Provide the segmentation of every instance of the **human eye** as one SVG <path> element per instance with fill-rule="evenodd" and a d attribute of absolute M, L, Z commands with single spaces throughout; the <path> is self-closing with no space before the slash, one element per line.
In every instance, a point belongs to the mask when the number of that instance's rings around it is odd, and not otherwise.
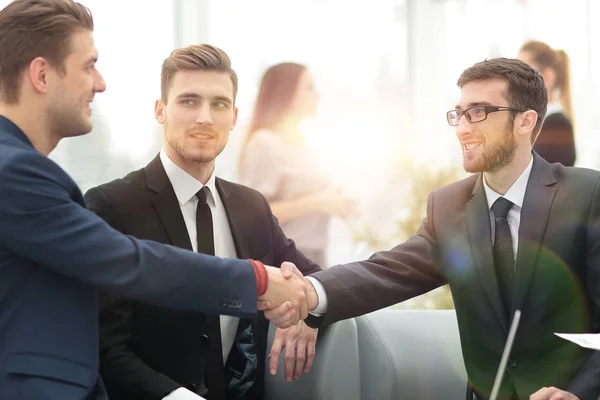
<path fill-rule="evenodd" d="M 221 101 L 218 101 L 214 103 L 214 107 L 218 109 L 225 109 L 229 108 L 229 104 L 225 102 Z"/>

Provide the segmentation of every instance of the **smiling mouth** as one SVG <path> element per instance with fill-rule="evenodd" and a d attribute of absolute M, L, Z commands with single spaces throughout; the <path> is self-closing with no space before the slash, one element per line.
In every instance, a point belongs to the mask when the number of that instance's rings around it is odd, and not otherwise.
<path fill-rule="evenodd" d="M 482 144 L 480 143 L 466 143 L 468 144 L 463 144 L 463 151 L 466 153 L 470 152 L 477 148 Z"/>
<path fill-rule="evenodd" d="M 192 138 L 202 140 L 208 140 L 212 139 L 212 135 L 206 134 L 195 134 L 191 135 Z"/>

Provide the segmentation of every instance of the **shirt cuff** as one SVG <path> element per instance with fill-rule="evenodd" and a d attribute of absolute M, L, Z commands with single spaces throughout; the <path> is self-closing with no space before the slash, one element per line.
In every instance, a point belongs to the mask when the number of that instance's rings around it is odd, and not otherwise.
<path fill-rule="evenodd" d="M 163 400 L 207 400 L 202 397 L 198 395 L 183 387 L 180 387 L 162 399 Z"/>
<path fill-rule="evenodd" d="M 317 295 L 317 305 L 315 309 L 309 313 L 316 317 L 320 317 L 327 312 L 327 297 L 325 289 L 322 283 L 317 279 L 310 276 L 305 277 L 310 281 L 314 288 Z"/>

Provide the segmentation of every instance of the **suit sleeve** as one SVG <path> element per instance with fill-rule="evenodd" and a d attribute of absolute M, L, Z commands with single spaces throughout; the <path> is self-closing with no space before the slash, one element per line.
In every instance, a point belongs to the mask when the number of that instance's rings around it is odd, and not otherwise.
<path fill-rule="evenodd" d="M 416 234 L 403 243 L 390 250 L 376 253 L 367 260 L 336 266 L 311 275 L 322 283 L 327 294 L 327 311 L 323 317 L 307 319 L 307 324 L 314 327 L 323 324 L 327 325 L 340 320 L 351 318 L 390 306 L 425 293 L 447 283 L 439 268 L 437 252 L 437 244 L 432 216 L 433 212 L 434 197 L 432 192 L 428 198 L 427 215 Z"/>
<path fill-rule="evenodd" d="M 133 399 L 144 395 L 144 398 L 160 400 L 181 386 L 181 385 L 166 375 L 160 373 L 149 366 L 135 354 L 131 347 L 133 333 L 132 328 L 132 322 L 134 310 L 134 301 L 105 291 L 100 291 L 100 302 L 99 324 L 100 332 L 100 372 L 109 392 L 116 391 L 129 394 Z M 122 232 L 124 228 L 119 217 L 119 210 L 114 206 L 100 189 L 94 188 L 88 191 L 85 196 L 89 208 L 106 221 L 114 228 Z"/>
<path fill-rule="evenodd" d="M 600 333 L 600 196 L 600 181 L 597 181 L 592 200 L 589 225 L 588 226 L 587 245 L 588 250 L 587 259 L 587 276 L 586 289 L 591 302 L 592 310 L 592 321 L 591 325 L 594 333 Z M 576 395 L 582 400 L 597 400 L 600 393 L 600 351 L 594 351 L 567 386 L 565 390 Z"/>
<path fill-rule="evenodd" d="M 166 307 L 251 318 L 256 312 L 256 278 L 250 263 L 242 260 L 222 259 L 123 235 L 81 204 L 83 200 L 77 187 L 56 164 L 39 153 L 23 152 L 14 156 L 0 170 L 2 193 L 0 197 L 0 243 L 19 258 L 86 284 L 111 291 L 138 300 Z"/>
<path fill-rule="evenodd" d="M 267 200 L 261 195 L 264 205 L 268 211 L 269 219 L 270 217 L 271 230 L 273 237 L 274 257 L 278 267 L 285 261 L 293 262 L 303 275 L 307 275 L 316 272 L 321 271 L 322 267 L 311 261 L 298 250 L 293 240 L 287 238 L 279 224 L 277 218 L 273 215 Z"/>

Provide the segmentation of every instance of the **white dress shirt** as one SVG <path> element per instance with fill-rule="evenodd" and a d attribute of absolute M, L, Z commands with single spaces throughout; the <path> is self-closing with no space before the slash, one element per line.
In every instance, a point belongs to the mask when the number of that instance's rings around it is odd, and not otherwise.
<path fill-rule="evenodd" d="M 525 195 L 527 185 L 531 172 L 533 164 L 533 157 L 531 157 L 530 162 L 522 173 L 507 191 L 504 195 L 498 194 L 490 188 L 484 178 L 483 184 L 487 200 L 491 226 L 492 246 L 495 239 L 495 222 L 494 215 L 491 208 L 495 201 L 500 197 L 504 197 L 513 203 L 512 207 L 509 211 L 507 217 L 511 233 L 513 245 L 514 256 L 516 261 L 518 246 L 518 236 L 521 212 Z M 324 286 L 314 277 L 307 277 L 313 285 L 317 294 L 318 300 L 317 306 L 310 314 L 321 317 L 327 310 L 327 296 Z"/>
<path fill-rule="evenodd" d="M 198 201 L 196 194 L 204 186 L 208 187 L 210 194 L 207 200 L 212 213 L 215 255 L 224 258 L 238 258 L 231 231 L 224 206 L 215 185 L 215 175 L 214 170 L 206 184 L 204 185 L 174 163 L 167 155 L 163 149 L 160 153 L 160 159 L 175 192 L 185 223 L 193 250 L 197 252 L 196 212 Z M 224 364 L 227 359 L 235 339 L 239 323 L 239 318 L 221 315 L 220 319 L 223 356 Z M 184 388 L 179 388 L 164 398 L 164 400 L 196 400 L 202 398 Z"/>

